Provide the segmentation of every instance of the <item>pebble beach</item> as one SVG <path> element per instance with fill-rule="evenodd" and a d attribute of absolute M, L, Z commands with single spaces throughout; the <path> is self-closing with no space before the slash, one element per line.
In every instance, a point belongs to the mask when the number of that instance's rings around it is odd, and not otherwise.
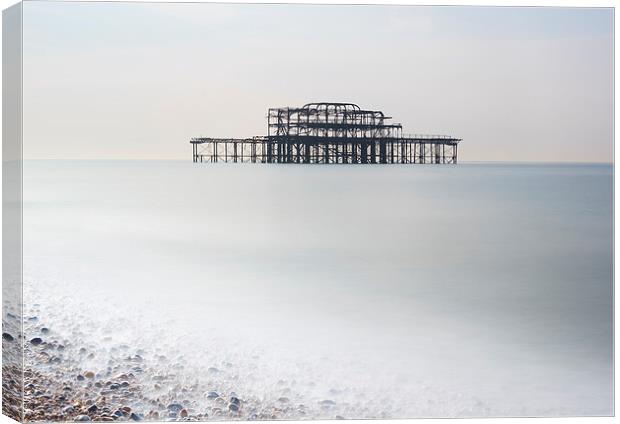
<path fill-rule="evenodd" d="M 382 387 L 377 380 L 374 385 L 355 383 L 355 378 L 371 370 L 362 368 L 354 374 L 340 365 L 343 375 L 326 376 L 336 369 L 328 366 L 329 360 L 310 362 L 299 359 L 293 367 L 290 360 L 282 358 L 280 363 L 259 349 L 251 351 L 241 349 L 239 343 L 215 338 L 207 349 L 192 334 L 200 329 L 189 328 L 185 334 L 173 337 L 165 333 L 172 327 L 178 331 L 179 325 L 153 323 L 144 315 L 142 328 L 122 316 L 99 312 L 98 308 L 111 302 L 99 302 L 91 314 L 87 308 L 75 313 L 77 301 L 48 294 L 52 306 L 43 307 L 41 303 L 31 303 L 24 311 L 24 420 L 32 422 L 125 421 L 197 421 L 334 419 L 403 417 L 414 414 L 413 408 L 428 417 L 438 413 L 445 416 L 474 415 L 490 409 L 481 401 L 421 383 L 413 396 L 410 390 Z M 19 362 L 19 317 L 9 312 L 4 319 L 3 348 L 5 355 L 16 354 L 12 361 L 5 361 L 3 412 L 7 415 L 19 418 L 21 381 Z"/>
<path fill-rule="evenodd" d="M 24 421 L 179 421 L 300 419 L 306 415 L 308 407 L 284 395 L 270 402 L 234 391 L 235 370 L 232 363 L 224 363 L 208 367 L 204 378 L 188 380 L 171 371 L 163 372 L 164 369 L 181 370 L 185 367 L 179 362 L 168 363 L 169 358 L 155 350 L 149 351 L 122 343 L 114 343 L 111 336 L 102 336 L 103 348 L 73 341 L 81 330 L 72 331 L 72 337 L 62 333 L 35 314 L 30 313 L 24 319 L 24 331 L 27 336 L 24 341 Z M 19 416 L 19 374 L 19 367 L 11 366 L 3 370 L 14 377 L 5 382 L 4 400 L 5 414 L 15 417 Z M 326 417 L 344 418 L 330 412 L 335 410 L 336 403 L 329 399 L 322 399 L 312 409 L 320 409 Z M 3 332 L 3 349 L 12 350 L 21 339 L 17 333 Z M 7 321 L 15 323 L 4 327 L 18 329 L 18 317 L 9 314 Z M 283 387 L 282 394 L 291 392 Z M 95 363 L 106 363 L 95 367 Z"/>

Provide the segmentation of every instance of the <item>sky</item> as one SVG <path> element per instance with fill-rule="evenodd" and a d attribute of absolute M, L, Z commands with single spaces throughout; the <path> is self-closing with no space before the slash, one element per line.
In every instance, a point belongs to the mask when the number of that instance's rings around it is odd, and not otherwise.
<path fill-rule="evenodd" d="M 404 133 L 449 134 L 463 139 L 459 148 L 460 161 L 520 161 L 613 162 L 613 10 L 608 8 L 377 6 L 169 3 L 86 3 L 29 1 L 24 3 L 23 31 L 24 159 L 191 159 L 191 136 L 244 137 L 266 134 L 266 115 L 269 107 L 297 106 L 320 101 L 351 102 L 367 109 L 381 110 L 403 125 Z"/>

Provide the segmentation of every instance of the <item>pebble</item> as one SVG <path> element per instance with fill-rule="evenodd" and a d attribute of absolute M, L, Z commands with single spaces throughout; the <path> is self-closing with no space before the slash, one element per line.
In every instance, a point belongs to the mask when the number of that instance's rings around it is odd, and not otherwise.
<path fill-rule="evenodd" d="M 76 421 L 91 421 L 90 417 L 87 415 L 79 415 L 73 420 Z"/>
<path fill-rule="evenodd" d="M 97 405 L 96 404 L 92 404 L 87 410 L 89 413 L 93 413 L 97 411 L 98 409 Z"/>
<path fill-rule="evenodd" d="M 178 412 L 182 410 L 183 408 L 183 406 L 181 404 L 177 403 L 172 403 L 167 406 L 167 409 L 171 411 Z"/>
<path fill-rule="evenodd" d="M 129 416 L 130 420 L 136 421 L 140 421 L 143 419 L 140 416 L 135 413 L 131 413 L 130 418 Z"/>
<path fill-rule="evenodd" d="M 211 391 L 206 395 L 207 399 L 215 399 L 219 397 L 219 394 L 217 392 Z"/>
<path fill-rule="evenodd" d="M 2 336 L 3 340 L 10 341 L 14 341 L 14 337 L 11 334 L 7 333 L 2 333 Z"/>
<path fill-rule="evenodd" d="M 36 337 L 30 340 L 31 345 L 32 344 L 36 346 L 37 346 L 43 343 L 43 340 L 41 338 L 37 337 Z"/>
<path fill-rule="evenodd" d="M 42 334 L 48 334 L 50 330 L 48 329 L 50 328 L 42 327 L 44 328 L 40 328 L 42 329 L 40 330 Z"/>
<path fill-rule="evenodd" d="M 90 371 L 88 371 L 84 373 L 84 377 L 91 379 L 95 377 L 95 376 L 94 372 Z"/>
<path fill-rule="evenodd" d="M 188 411 L 186 409 L 182 409 L 179 414 L 181 416 L 179 417 L 186 418 L 188 415 Z"/>

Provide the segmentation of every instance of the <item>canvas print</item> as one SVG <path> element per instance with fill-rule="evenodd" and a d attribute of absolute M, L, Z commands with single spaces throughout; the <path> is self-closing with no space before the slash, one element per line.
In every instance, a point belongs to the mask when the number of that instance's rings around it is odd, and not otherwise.
<path fill-rule="evenodd" d="M 613 416 L 613 9 L 601 8 L 24 1 L 3 11 L 3 289 L 2 342 L 3 414 L 19 421 L 188 421 Z"/>

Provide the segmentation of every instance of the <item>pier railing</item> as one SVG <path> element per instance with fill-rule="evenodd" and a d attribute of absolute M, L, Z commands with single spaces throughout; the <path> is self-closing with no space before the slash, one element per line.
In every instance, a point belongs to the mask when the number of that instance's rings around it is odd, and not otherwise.
<path fill-rule="evenodd" d="M 269 136 L 261 136 L 241 139 L 200 137 L 191 139 L 194 162 L 256 163 L 342 164 L 457 164 L 458 143 L 460 139 L 443 135 L 425 135 L 415 134 L 398 137 L 373 138 L 369 137 Z"/>

